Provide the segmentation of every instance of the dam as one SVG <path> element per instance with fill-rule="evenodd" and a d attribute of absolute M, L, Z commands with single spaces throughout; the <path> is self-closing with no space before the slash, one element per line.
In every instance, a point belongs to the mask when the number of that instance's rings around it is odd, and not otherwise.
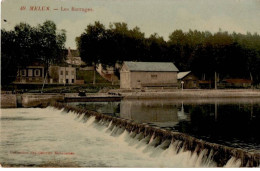
<path fill-rule="evenodd" d="M 238 103 L 229 99 L 225 101 L 221 100 L 203 101 L 154 101 L 127 100 L 119 102 L 83 102 L 52 105 L 46 108 L 27 108 L 1 109 L 1 152 L 0 158 L 2 166 L 47 167 L 149 167 L 253 167 L 259 166 L 259 136 L 257 132 L 259 125 L 259 101 L 242 100 Z M 233 137 L 229 138 L 231 133 Z"/>

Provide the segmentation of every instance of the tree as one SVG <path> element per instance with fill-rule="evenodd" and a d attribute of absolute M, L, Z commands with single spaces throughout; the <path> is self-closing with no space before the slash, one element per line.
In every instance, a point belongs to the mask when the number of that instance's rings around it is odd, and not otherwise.
<path fill-rule="evenodd" d="M 31 65 L 36 61 L 44 64 L 46 73 L 48 72 L 48 69 L 51 64 L 58 63 L 62 62 L 65 58 L 65 53 L 64 53 L 66 37 L 65 30 L 57 31 L 55 23 L 51 21 L 47 21 L 42 24 L 44 25 L 39 25 L 36 27 L 32 27 L 28 24 L 24 23 L 19 24 L 14 27 L 14 30 L 10 31 L 1 30 L 2 36 L 2 41 L 1 43 L 2 49 L 1 53 L 2 57 L 2 69 L 1 67 L 2 75 L 6 73 L 3 79 L 2 85 L 6 85 L 12 82 L 17 74 L 18 67 L 23 68 L 29 65 Z M 13 79 L 7 79 L 11 77 Z M 5 66 L 11 67 L 9 68 Z"/>
<path fill-rule="evenodd" d="M 106 29 L 105 31 L 105 26 L 99 22 L 95 22 L 94 25 L 88 25 L 84 33 L 82 33 L 80 37 L 76 39 L 78 41 L 77 44 L 80 55 L 83 61 L 87 63 L 88 64 L 93 65 L 94 69 L 93 82 L 94 86 L 96 82 L 95 74 L 96 72 L 96 65 L 99 64 L 102 59 L 102 52 L 104 47 L 104 43 L 102 42 L 105 35 Z"/>
<path fill-rule="evenodd" d="M 38 52 L 38 57 L 44 64 L 46 68 L 47 70 L 51 64 L 63 62 L 65 58 L 64 50 L 65 50 L 66 35 L 66 31 L 62 29 L 59 33 L 57 30 L 55 23 L 51 21 L 45 21 L 42 25 L 38 25 L 38 31 L 37 33 L 38 41 L 39 42 L 34 44 L 37 52 Z"/>
<path fill-rule="evenodd" d="M 206 76 L 208 80 L 213 80 L 215 73 L 222 78 L 251 78 L 255 84 L 259 84 L 260 74 L 259 70 L 260 66 L 260 35 L 248 33 L 246 35 L 219 31 L 219 32 L 213 34 L 207 31 L 201 32 L 196 30 L 192 31 L 184 32 L 181 30 L 176 30 L 171 33 L 167 42 L 162 37 L 155 33 L 146 38 L 144 36 L 138 27 L 129 30 L 127 23 L 112 23 L 107 30 L 104 25 L 96 21 L 94 25 L 89 25 L 85 31 L 80 37 L 76 39 L 81 55 L 87 63 L 101 63 L 103 67 L 109 66 L 113 66 L 117 63 L 121 63 L 124 61 L 133 61 L 174 62 L 179 69 L 183 71 L 192 70 L 200 79 L 202 75 L 204 79 Z"/>
<path fill-rule="evenodd" d="M 45 82 L 46 77 L 49 75 L 48 72 L 49 68 L 51 64 L 63 62 L 65 59 L 65 47 L 66 37 L 65 30 L 61 30 L 60 32 L 57 32 L 56 26 L 54 22 L 50 21 L 45 21 L 42 25 L 38 25 L 38 33 L 37 31 L 38 42 L 34 44 L 34 48 L 38 53 L 36 56 L 42 61 L 45 67 L 45 71 L 46 71 L 42 89 L 43 90 Z"/>
<path fill-rule="evenodd" d="M 7 85 L 14 81 L 17 75 L 18 66 L 18 62 L 19 61 L 15 60 L 19 58 L 13 49 L 17 49 L 17 45 L 15 41 L 15 35 L 14 31 L 9 31 L 1 30 L 1 85 Z"/>

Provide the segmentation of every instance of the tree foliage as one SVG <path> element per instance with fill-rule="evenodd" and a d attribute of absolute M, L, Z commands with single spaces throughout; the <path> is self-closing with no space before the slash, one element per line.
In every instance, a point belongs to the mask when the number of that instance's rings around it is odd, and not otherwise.
<path fill-rule="evenodd" d="M 65 56 L 64 50 L 65 48 L 64 44 L 66 40 L 65 29 L 58 32 L 55 23 L 51 21 L 46 21 L 41 25 L 33 27 L 25 23 L 21 23 L 15 26 L 13 30 L 9 31 L 1 30 L 1 57 L 2 55 L 1 64 L 1 85 L 6 85 L 12 82 L 15 78 L 17 74 L 18 67 L 23 68 L 36 62 L 44 64 L 45 68 L 48 68 L 51 64 L 60 62 L 64 60 Z"/>
<path fill-rule="evenodd" d="M 101 63 L 105 66 L 112 66 L 116 63 L 121 63 L 124 61 L 141 61 L 174 62 L 180 71 L 185 71 L 190 70 L 196 74 L 200 79 L 203 75 L 210 80 L 214 78 L 214 73 L 217 72 L 220 76 L 220 78 L 243 78 L 252 79 L 256 85 L 260 82 L 260 35 L 248 33 L 246 34 L 235 33 L 230 34 L 221 30 L 214 34 L 207 31 L 203 32 L 197 30 L 185 32 L 178 30 L 173 31 L 169 36 L 169 40 L 165 41 L 162 37 L 155 33 L 145 38 L 145 34 L 137 27 L 129 29 L 126 23 L 113 23 L 107 28 L 99 22 L 96 22 L 92 25 L 88 25 L 86 31 L 76 38 L 77 43 L 80 54 L 83 60 L 88 63 Z"/>

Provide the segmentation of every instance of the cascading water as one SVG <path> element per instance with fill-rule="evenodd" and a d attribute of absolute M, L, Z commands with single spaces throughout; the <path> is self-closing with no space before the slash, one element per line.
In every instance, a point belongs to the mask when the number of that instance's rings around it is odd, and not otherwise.
<path fill-rule="evenodd" d="M 54 105 L 57 109 L 50 107 L 43 109 L 38 108 L 34 109 L 2 109 L 1 120 L 1 131 L 0 162 L 3 166 L 7 165 L 14 166 L 58 166 L 85 167 L 213 167 L 220 166 L 216 159 L 216 150 L 204 147 L 200 144 L 195 145 L 193 141 L 183 141 L 189 136 L 182 136 L 178 134 L 175 136 L 145 125 L 136 124 L 131 121 L 107 116 L 98 113 L 86 111 L 82 109 L 78 109 L 56 104 Z M 221 166 L 228 167 L 240 167 L 242 161 L 236 157 L 229 156 L 229 159 Z M 31 152 L 53 152 L 50 154 L 34 154 Z M 60 155 L 64 153 L 74 153 L 71 155 Z M 250 162 L 248 162 L 242 166 L 250 166 Z M 29 152 L 24 154 L 14 153 L 15 152 Z M 188 151 L 188 147 L 194 149 Z M 21 119 L 13 119 L 17 117 Z"/>

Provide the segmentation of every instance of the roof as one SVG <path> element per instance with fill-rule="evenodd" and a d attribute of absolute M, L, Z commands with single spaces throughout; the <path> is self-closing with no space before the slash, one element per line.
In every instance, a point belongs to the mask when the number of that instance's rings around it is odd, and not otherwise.
<path fill-rule="evenodd" d="M 224 82 L 236 84 L 234 83 L 252 83 L 252 81 L 247 79 L 226 79 L 222 81 L 224 81 Z"/>
<path fill-rule="evenodd" d="M 79 57 L 79 53 L 78 50 L 74 50 L 69 48 L 71 47 L 68 48 L 67 57 Z"/>
<path fill-rule="evenodd" d="M 182 79 L 188 75 L 191 71 L 187 71 L 185 72 L 179 72 L 177 75 L 177 79 Z"/>
<path fill-rule="evenodd" d="M 175 72 L 179 71 L 173 63 L 169 62 L 124 62 L 124 63 L 128 68 L 131 71 L 138 71 L 155 72 L 153 71 L 162 72 Z"/>

